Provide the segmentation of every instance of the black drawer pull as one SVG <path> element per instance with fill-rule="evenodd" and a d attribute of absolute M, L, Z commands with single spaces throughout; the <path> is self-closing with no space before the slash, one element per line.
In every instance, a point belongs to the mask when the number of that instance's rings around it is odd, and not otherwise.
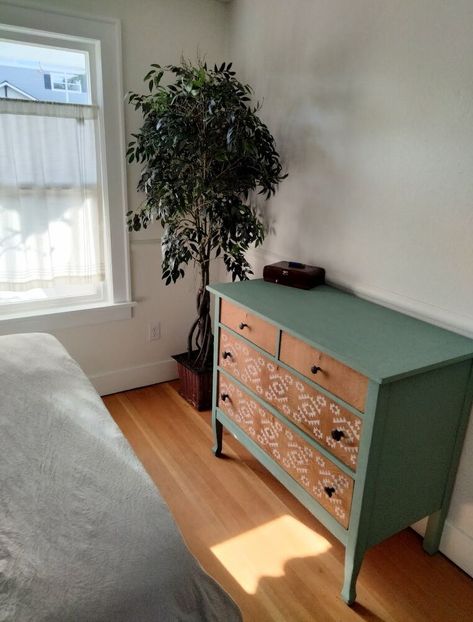
<path fill-rule="evenodd" d="M 316 373 L 317 375 L 318 371 L 321 371 L 321 367 L 317 366 L 318 365 L 313 365 L 311 368 L 311 373 L 315 375 Z"/>
<path fill-rule="evenodd" d="M 230 358 L 232 357 L 232 353 L 228 351 L 223 351 L 222 355 L 223 359 L 226 359 L 230 357 Z"/>
<path fill-rule="evenodd" d="M 335 429 L 331 431 L 331 435 L 334 440 L 336 441 L 340 441 L 341 439 L 341 438 L 345 437 L 345 433 L 343 431 L 336 429 Z"/>
<path fill-rule="evenodd" d="M 221 393 L 220 397 L 223 402 L 228 401 L 226 400 L 230 400 L 230 396 L 226 393 Z"/>
<path fill-rule="evenodd" d="M 239 325 L 239 329 L 242 330 L 245 328 L 248 328 L 248 324 L 244 323 L 245 322 L 241 322 Z"/>
<path fill-rule="evenodd" d="M 330 499 L 335 492 L 335 488 L 333 487 L 324 487 L 324 490 L 326 494 L 327 494 Z"/>

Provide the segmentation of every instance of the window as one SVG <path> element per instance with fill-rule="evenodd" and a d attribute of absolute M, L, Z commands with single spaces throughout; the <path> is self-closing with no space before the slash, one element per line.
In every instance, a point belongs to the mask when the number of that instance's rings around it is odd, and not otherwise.
<path fill-rule="evenodd" d="M 64 73 L 53 73 L 50 77 L 49 84 L 51 84 L 52 90 L 56 90 L 68 92 L 75 92 L 82 93 L 83 89 L 83 84 L 87 83 L 86 82 L 86 76 L 83 74 L 79 75 L 75 75 Z"/>
<path fill-rule="evenodd" d="M 66 74 L 66 89 L 69 91 L 82 92 L 82 85 L 81 76 L 77 75 L 72 75 Z"/>
<path fill-rule="evenodd" d="M 15 41 L 2 39 L 0 43 L 0 79 L 6 79 L 9 84 L 30 94 L 33 99 L 47 101 L 54 101 L 66 103 L 91 104 L 91 99 L 87 86 L 89 80 L 89 53 L 76 50 L 72 50 L 68 48 L 42 45 L 32 45 L 22 41 Z"/>
<path fill-rule="evenodd" d="M 53 90 L 66 90 L 66 74 L 57 74 L 57 73 L 51 75 L 51 79 L 52 87 Z"/>
<path fill-rule="evenodd" d="M 117 61 L 119 41 L 116 21 L 102 22 L 50 13 L 50 18 L 64 27 L 64 35 L 50 34 L 21 26 L 27 20 L 35 24 L 46 16 L 32 9 L 5 6 L 19 25 L 0 26 L 0 83 L 6 83 L 5 95 L 0 94 L 0 320 L 88 308 L 123 307 L 125 317 L 130 317 L 129 277 L 125 217 L 123 166 L 123 134 L 117 136 L 116 128 L 122 126 L 121 94 Z M 70 31 L 88 31 L 97 38 L 72 35 Z"/>
<path fill-rule="evenodd" d="M 0 237 L 3 249 L 0 258 L 0 305 L 7 305 L 12 310 L 21 308 L 21 303 L 48 306 L 55 300 L 89 299 L 94 301 L 101 300 L 106 296 L 105 251 L 103 217 L 103 204 L 98 135 L 98 106 L 9 99 L 0 103 Z M 88 54 L 41 46 L 26 45 L 22 42 L 0 41 L 0 58 L 11 65 L 22 56 L 22 67 L 29 73 L 22 75 L 24 87 L 38 98 L 42 95 L 35 84 L 34 65 L 37 58 L 54 63 L 72 63 L 71 57 L 86 71 L 88 64 Z M 53 89 L 68 91 L 71 86 L 81 88 L 76 77 L 65 72 L 52 75 Z"/>

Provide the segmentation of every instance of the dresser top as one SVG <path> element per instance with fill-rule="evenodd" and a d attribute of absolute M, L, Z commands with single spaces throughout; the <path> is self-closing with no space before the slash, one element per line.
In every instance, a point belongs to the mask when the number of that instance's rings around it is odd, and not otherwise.
<path fill-rule="evenodd" d="M 326 285 L 308 291 L 274 284 L 259 279 L 233 283 L 214 284 L 209 287 L 210 291 L 243 306 L 276 324 L 378 382 L 387 382 L 451 363 L 473 358 L 473 340 Z"/>

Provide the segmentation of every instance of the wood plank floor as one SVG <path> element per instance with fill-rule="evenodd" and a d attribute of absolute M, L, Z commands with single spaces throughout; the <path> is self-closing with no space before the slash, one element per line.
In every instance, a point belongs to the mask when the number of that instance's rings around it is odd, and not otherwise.
<path fill-rule="evenodd" d="M 358 600 L 352 608 L 347 607 L 339 597 L 343 576 L 344 548 L 228 433 L 224 434 L 224 459 L 216 459 L 211 452 L 212 440 L 209 413 L 197 413 L 178 395 L 175 383 L 166 383 L 105 397 L 105 403 L 169 505 L 189 547 L 203 566 L 232 596 L 241 608 L 245 621 L 330 622 L 358 621 L 433 622 L 473 622 L 473 580 L 440 554 L 430 557 L 422 551 L 420 537 L 411 530 L 406 530 L 370 550 L 366 556 L 358 581 Z"/>

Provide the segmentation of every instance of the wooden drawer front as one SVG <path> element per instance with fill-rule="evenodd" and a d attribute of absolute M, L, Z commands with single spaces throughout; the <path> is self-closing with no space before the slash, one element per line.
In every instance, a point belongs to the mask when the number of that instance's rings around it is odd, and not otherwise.
<path fill-rule="evenodd" d="M 221 329 L 219 349 L 219 365 L 280 412 L 309 434 L 329 451 L 354 470 L 356 469 L 362 422 L 360 418 L 308 385 L 286 370 L 259 353 L 241 340 Z"/>
<path fill-rule="evenodd" d="M 276 343 L 277 327 L 248 312 L 245 308 L 233 304 L 222 298 L 220 310 L 220 322 L 240 334 L 266 351 L 274 355 L 275 353 Z"/>
<path fill-rule="evenodd" d="M 364 413 L 368 384 L 368 378 L 313 347 L 283 331 L 281 338 L 280 360 L 347 402 Z"/>
<path fill-rule="evenodd" d="M 339 523 L 348 528 L 353 487 L 353 480 L 334 465 L 303 439 L 289 429 L 274 416 L 227 379 L 220 374 L 218 406 L 231 419 L 276 462 L 326 509 Z"/>

